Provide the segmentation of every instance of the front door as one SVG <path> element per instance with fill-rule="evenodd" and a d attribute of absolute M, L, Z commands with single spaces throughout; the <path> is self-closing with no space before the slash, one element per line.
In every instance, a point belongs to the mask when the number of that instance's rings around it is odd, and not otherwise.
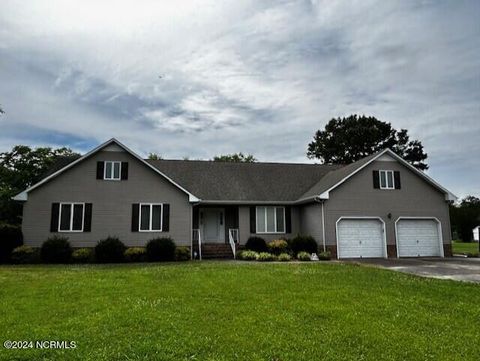
<path fill-rule="evenodd" d="M 218 208 L 203 208 L 199 210 L 199 217 L 201 233 L 202 237 L 202 241 L 206 243 L 224 243 L 225 241 L 224 209 Z"/>

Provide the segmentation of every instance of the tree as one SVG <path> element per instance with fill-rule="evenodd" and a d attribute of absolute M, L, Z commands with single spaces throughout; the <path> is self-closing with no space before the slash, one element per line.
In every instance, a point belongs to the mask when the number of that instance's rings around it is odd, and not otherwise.
<path fill-rule="evenodd" d="M 471 242 L 473 237 L 472 231 L 476 226 L 480 225 L 480 199 L 473 196 L 464 197 L 459 204 L 450 206 L 450 211 L 452 230 L 456 232 L 459 238 L 464 242 Z"/>
<path fill-rule="evenodd" d="M 37 182 L 53 167 L 60 167 L 81 156 L 68 148 L 53 149 L 48 147 L 33 149 L 27 146 L 21 145 L 13 146 L 12 151 L 0 153 L 0 223 L 20 224 L 21 204 L 10 199 L 23 190 Z"/>
<path fill-rule="evenodd" d="M 410 141 L 407 129 L 402 129 L 398 131 L 389 123 L 381 121 L 374 117 L 351 115 L 345 118 L 334 118 L 329 121 L 325 127 L 325 130 L 318 130 L 315 134 L 312 142 L 308 144 L 307 155 L 310 159 L 320 159 L 322 163 L 331 164 L 348 164 L 387 148 L 389 148 L 417 168 L 421 170 L 427 170 L 428 166 L 425 161 L 427 156 L 420 141 L 416 140 Z"/>
<path fill-rule="evenodd" d="M 235 162 L 252 163 L 257 161 L 257 160 L 254 156 L 250 154 L 246 154 L 246 155 L 241 152 L 237 153 L 235 153 L 222 155 L 218 155 L 213 158 L 213 161 L 230 162 Z"/>
<path fill-rule="evenodd" d="M 160 154 L 151 152 L 150 154 L 149 152 L 148 159 L 151 160 L 162 160 L 163 158 Z"/>

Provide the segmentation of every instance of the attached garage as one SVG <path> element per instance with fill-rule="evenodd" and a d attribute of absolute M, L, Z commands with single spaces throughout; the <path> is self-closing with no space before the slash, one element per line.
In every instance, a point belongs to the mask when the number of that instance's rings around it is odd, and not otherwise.
<path fill-rule="evenodd" d="M 396 223 L 396 235 L 398 255 L 400 257 L 443 257 L 442 241 L 439 221 L 435 219 L 410 219 L 399 219 Z"/>
<path fill-rule="evenodd" d="M 381 258 L 386 257 L 386 247 L 384 227 L 384 223 L 378 218 L 340 218 L 337 222 L 337 246 L 338 258 Z"/>

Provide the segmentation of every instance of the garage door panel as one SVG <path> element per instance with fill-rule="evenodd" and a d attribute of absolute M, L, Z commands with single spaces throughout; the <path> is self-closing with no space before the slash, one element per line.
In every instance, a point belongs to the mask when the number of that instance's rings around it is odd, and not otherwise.
<path fill-rule="evenodd" d="M 343 219 L 339 221 L 337 229 L 338 231 L 338 238 L 339 258 L 367 258 L 384 257 L 384 248 L 383 225 L 379 220 L 373 219 Z"/>
<path fill-rule="evenodd" d="M 406 219 L 397 221 L 397 241 L 399 257 L 437 256 L 441 256 L 439 233 L 437 222 L 432 219 Z"/>

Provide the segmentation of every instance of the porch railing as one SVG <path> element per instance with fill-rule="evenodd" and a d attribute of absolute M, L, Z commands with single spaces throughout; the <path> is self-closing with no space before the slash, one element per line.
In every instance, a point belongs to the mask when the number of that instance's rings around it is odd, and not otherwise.
<path fill-rule="evenodd" d="M 202 260 L 202 245 L 201 234 L 200 229 L 193 229 L 192 232 L 193 232 L 192 237 L 193 242 L 198 244 L 198 250 L 199 260 Z"/>
<path fill-rule="evenodd" d="M 239 240 L 239 230 L 237 229 L 229 229 L 229 241 L 232 251 L 234 259 L 236 259 L 236 244 L 238 244 Z"/>

